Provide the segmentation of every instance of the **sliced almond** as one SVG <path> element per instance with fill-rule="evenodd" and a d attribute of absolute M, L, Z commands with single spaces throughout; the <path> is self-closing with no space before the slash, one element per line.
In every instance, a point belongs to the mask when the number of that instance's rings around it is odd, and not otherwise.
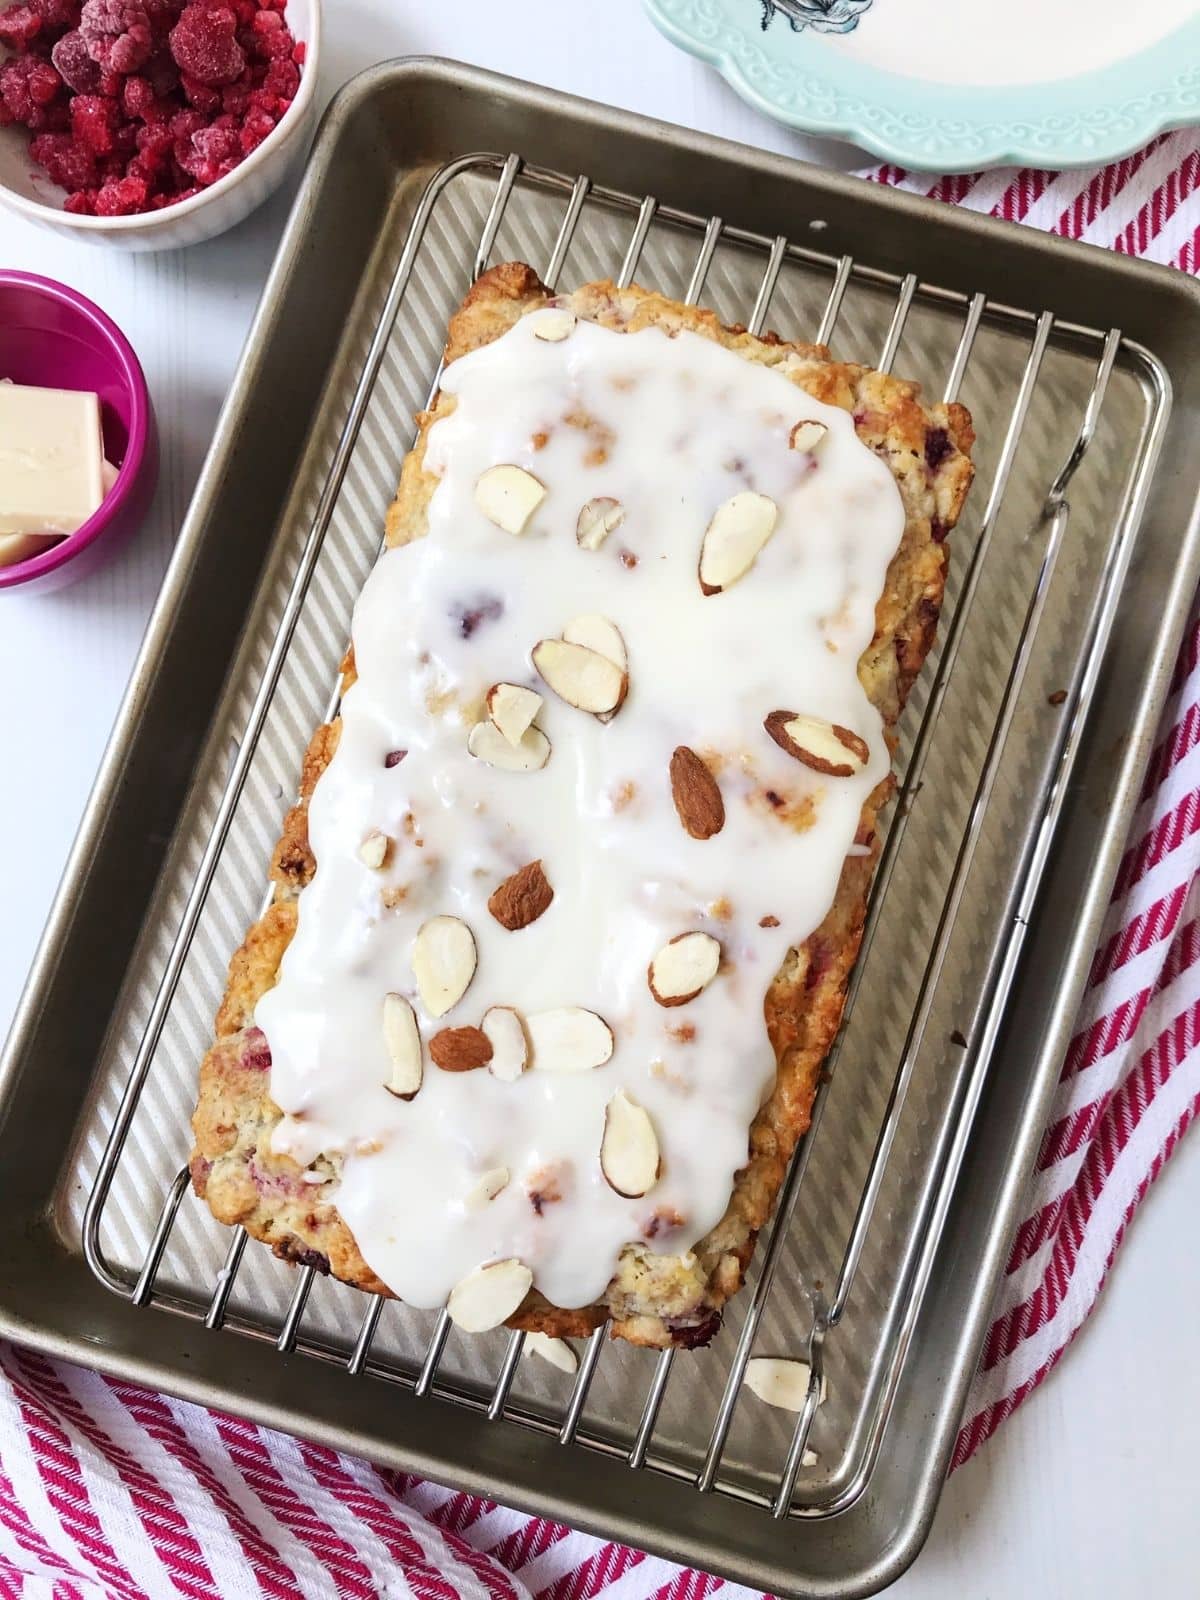
<path fill-rule="evenodd" d="M 708 839 L 721 831 L 725 821 L 724 803 L 717 781 L 706 764 L 690 747 L 680 746 L 672 754 L 669 770 L 672 794 L 677 813 L 686 832 L 695 839 Z"/>
<path fill-rule="evenodd" d="M 396 1097 L 409 1100 L 417 1093 L 421 1085 L 423 1072 L 421 1040 L 416 1017 L 411 1005 L 401 994 L 389 993 L 385 996 L 383 1008 L 383 1035 L 392 1067 L 391 1075 L 385 1087 Z"/>
<path fill-rule="evenodd" d="M 519 748 L 526 733 L 544 702 L 537 692 L 523 686 L 499 682 L 489 689 L 486 699 L 488 715 L 513 748 Z"/>
<path fill-rule="evenodd" d="M 591 551 L 598 550 L 609 536 L 625 520 L 625 511 L 620 502 L 610 497 L 597 497 L 588 501 L 580 511 L 576 528 L 577 541 L 581 548 Z"/>
<path fill-rule="evenodd" d="M 489 520 L 504 531 L 517 536 L 523 533 L 533 515 L 546 495 L 546 488 L 536 477 L 523 468 L 510 464 L 501 464 L 486 469 L 476 482 L 474 494 L 476 505 Z"/>
<path fill-rule="evenodd" d="M 779 510 L 771 498 L 752 491 L 741 491 L 723 503 L 716 511 L 705 533 L 700 553 L 699 574 L 701 589 L 706 596 L 719 593 L 737 582 L 751 567 L 774 531 Z"/>
<path fill-rule="evenodd" d="M 540 859 L 528 863 L 503 881 L 488 899 L 488 908 L 494 918 L 509 931 L 519 931 L 537 920 L 548 908 L 554 897 L 554 891 L 546 877 Z"/>
<path fill-rule="evenodd" d="M 526 1020 L 533 1068 L 540 1071 L 581 1072 L 601 1066 L 610 1059 L 615 1044 L 611 1030 L 599 1015 L 583 1008 L 569 1006 L 532 1014 Z"/>
<path fill-rule="evenodd" d="M 359 849 L 360 860 L 371 870 L 380 870 L 385 866 L 390 846 L 389 836 L 379 830 L 374 830 L 365 837 Z"/>
<path fill-rule="evenodd" d="M 678 935 L 661 948 L 649 964 L 647 976 L 651 992 L 660 1005 L 672 1008 L 693 1000 L 716 977 L 721 957 L 721 946 L 718 940 L 705 932 L 695 931 Z"/>
<path fill-rule="evenodd" d="M 441 1030 L 430 1039 L 430 1054 L 435 1064 L 444 1071 L 463 1072 L 482 1068 L 490 1062 L 492 1054 L 491 1042 L 480 1028 L 466 1026 Z"/>
<path fill-rule="evenodd" d="M 531 320 L 531 326 L 534 337 L 547 342 L 559 342 L 569 337 L 576 325 L 577 319 L 574 313 L 564 308 L 550 308 L 534 314 Z"/>
<path fill-rule="evenodd" d="M 827 425 L 814 420 L 802 420 L 794 425 L 788 437 L 791 449 L 810 453 L 817 450 L 823 443 L 829 431 Z"/>
<path fill-rule="evenodd" d="M 803 1361 L 760 1357 L 749 1360 L 745 1370 L 745 1384 L 755 1395 L 769 1405 L 795 1413 L 802 1411 L 805 1404 L 811 1377 L 809 1365 Z M 822 1378 L 818 1405 L 826 1399 L 826 1386 Z"/>
<path fill-rule="evenodd" d="M 506 1167 L 499 1167 L 485 1172 L 465 1196 L 464 1203 L 468 1210 L 477 1211 L 484 1209 L 510 1182 L 510 1170 Z"/>
<path fill-rule="evenodd" d="M 575 1374 L 578 1369 L 578 1359 L 572 1347 L 564 1339 L 553 1337 L 541 1332 L 533 1332 L 526 1335 L 522 1353 L 526 1356 L 538 1356 L 569 1376 Z"/>
<path fill-rule="evenodd" d="M 481 1027 L 492 1047 L 492 1055 L 488 1066 L 493 1075 L 504 1081 L 516 1081 L 528 1066 L 529 1048 L 524 1025 L 518 1012 L 512 1007 L 496 1006 L 489 1009 L 482 1019 Z"/>
<path fill-rule="evenodd" d="M 413 946 L 412 965 L 422 1002 L 431 1017 L 441 1017 L 459 1001 L 473 978 L 477 961 L 475 941 L 470 929 L 458 917 L 440 914 L 425 922 L 419 929 Z"/>
<path fill-rule="evenodd" d="M 446 1308 L 454 1324 L 465 1332 L 484 1332 L 499 1326 L 518 1309 L 532 1286 L 532 1271 L 515 1257 L 476 1268 L 451 1291 Z"/>
<path fill-rule="evenodd" d="M 652 1121 L 645 1109 L 629 1098 L 623 1090 L 618 1090 L 606 1107 L 604 1132 L 601 1146 L 600 1161 L 604 1177 L 614 1191 L 627 1198 L 643 1197 L 657 1182 L 661 1164 L 659 1145 Z"/>
<path fill-rule="evenodd" d="M 561 639 L 542 639 L 532 650 L 533 665 L 547 685 L 567 703 L 581 710 L 597 714 L 615 711 L 623 700 L 627 685 L 625 672 L 606 656 L 596 650 Z"/>
<path fill-rule="evenodd" d="M 614 623 L 601 615 L 589 614 L 574 619 L 564 628 L 562 636 L 565 641 L 588 648 L 612 661 L 625 677 L 620 701 L 613 710 L 598 714 L 598 720 L 608 723 L 620 709 L 628 689 L 627 655 L 622 635 Z"/>
<path fill-rule="evenodd" d="M 546 735 L 535 726 L 528 727 L 517 745 L 512 745 L 494 722 L 489 720 L 476 723 L 468 736 L 467 747 L 471 755 L 497 769 L 512 772 L 532 772 L 542 769 L 549 759 L 551 747 Z"/>
<path fill-rule="evenodd" d="M 771 738 L 788 754 L 812 769 L 830 776 L 845 777 L 853 776 L 865 768 L 870 756 L 869 747 L 860 736 L 848 729 L 814 717 L 784 710 L 770 712 L 764 721 L 764 727 Z"/>

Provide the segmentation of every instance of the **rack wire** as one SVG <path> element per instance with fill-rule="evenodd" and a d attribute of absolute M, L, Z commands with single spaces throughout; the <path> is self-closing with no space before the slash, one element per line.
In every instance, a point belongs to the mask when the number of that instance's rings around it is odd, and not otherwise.
<path fill-rule="evenodd" d="M 601 207 L 632 225 L 615 281 L 630 284 L 655 227 L 664 226 L 697 243 L 684 300 L 699 303 L 718 247 L 732 245 L 763 259 L 746 326 L 761 333 L 784 265 L 802 263 L 831 279 L 814 340 L 829 343 L 852 281 L 891 293 L 895 302 L 875 366 L 889 372 L 902 345 L 914 300 L 937 304 L 962 319 L 942 398 L 959 397 L 982 325 L 1006 329 L 1027 342 L 1024 363 L 973 545 L 961 558 L 958 603 L 943 618 L 943 637 L 875 878 L 860 958 L 840 1033 L 814 1106 L 812 1125 L 787 1174 L 699 1466 L 655 1454 L 655 1433 L 678 1359 L 674 1350 L 659 1355 L 629 1444 L 580 1430 L 586 1403 L 606 1348 L 605 1327 L 588 1339 L 562 1415 L 550 1419 L 511 1398 L 525 1335 L 511 1333 L 490 1390 L 482 1397 L 438 1377 L 451 1323 L 440 1312 L 419 1366 L 412 1372 L 372 1354 L 385 1300 L 371 1296 L 348 1352 L 302 1332 L 315 1268 L 300 1267 L 285 1315 L 274 1330 L 238 1319 L 239 1331 L 341 1366 L 354 1379 L 368 1373 L 481 1410 L 488 1418 L 556 1433 L 560 1443 L 623 1456 L 633 1470 L 652 1468 L 761 1507 L 775 1517 L 832 1516 L 861 1494 L 877 1456 L 987 1073 L 1022 944 L 1169 414 L 1169 385 L 1155 359 L 1113 330 L 1090 329 L 887 272 L 783 237 L 767 236 L 528 163 L 516 153 L 465 155 L 433 175 L 416 207 L 339 436 L 253 702 L 158 985 L 83 1215 L 83 1249 L 92 1271 L 113 1293 L 197 1318 L 211 1331 L 230 1325 L 229 1302 L 246 1252 L 247 1234 L 237 1229 L 205 1303 L 198 1307 L 156 1281 L 189 1184 L 185 1167 L 166 1192 L 144 1260 L 133 1277 L 108 1261 L 100 1238 L 106 1205 L 230 831 L 392 337 L 439 202 L 458 180 L 487 178 L 494 187 L 464 284 L 487 268 L 517 187 L 561 200 L 563 213 L 541 273 L 551 288 L 559 281 L 586 207 Z M 862 976 L 933 744 L 933 733 L 996 533 L 1046 354 L 1053 339 L 1093 353 L 1096 367 L 1081 422 L 1043 504 L 1044 546 L 951 870 L 949 881 L 841 1262 L 830 1290 L 809 1284 L 810 1323 L 803 1344 L 810 1371 L 808 1391 L 775 1484 L 765 1492 L 721 1471 L 746 1371 L 780 1268 L 796 1204 L 820 1138 L 833 1071 L 857 1007 Z M 1153 391 L 1122 507 L 1087 611 L 1033 824 L 1025 833 L 1009 886 L 1013 915 L 988 967 L 946 1117 L 936 1141 L 881 1339 L 879 1375 L 848 1465 L 826 1494 L 796 1498 L 824 1380 L 826 1346 L 844 1320 L 888 1175 L 921 1046 L 929 1027 L 937 976 L 946 958 L 1051 589 L 1070 529 L 1069 489 L 1092 444 L 1117 362 L 1135 356 Z"/>

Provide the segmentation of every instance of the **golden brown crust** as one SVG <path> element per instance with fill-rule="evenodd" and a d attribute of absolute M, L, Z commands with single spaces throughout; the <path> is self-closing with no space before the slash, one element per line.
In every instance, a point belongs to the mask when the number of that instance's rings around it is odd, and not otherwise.
<path fill-rule="evenodd" d="M 879 851 L 877 819 L 894 786 L 889 776 L 863 806 L 857 838 L 866 853 L 847 858 L 833 905 L 819 928 L 789 954 L 764 999 L 764 1017 L 778 1063 L 776 1086 L 751 1127 L 748 1165 L 738 1174 L 725 1218 L 687 1257 L 656 1255 L 641 1246 L 626 1246 L 604 1304 L 565 1311 L 532 1291 L 509 1325 L 566 1337 L 585 1335 L 611 1317 L 613 1334 L 640 1345 L 688 1347 L 708 1342 L 719 1325 L 721 1308 L 741 1284 L 759 1230 L 769 1217 L 796 1142 L 807 1129 L 820 1071 L 841 1020 L 849 977 L 861 941 L 869 887 Z M 907 524 L 876 608 L 875 636 L 859 662 L 860 679 L 891 733 L 934 638 L 944 591 L 947 537 L 959 517 L 972 478 L 970 415 L 959 405 L 923 405 L 916 385 L 829 357 L 827 350 L 721 324 L 712 312 L 682 305 L 651 292 L 598 281 L 564 298 L 578 315 L 624 332 L 647 326 L 690 330 L 758 363 L 775 367 L 815 398 L 852 412 L 859 437 L 888 463 L 903 499 Z M 315 1266 L 370 1292 L 389 1293 L 363 1260 L 352 1236 L 329 1199 L 338 1176 L 337 1161 L 322 1156 L 308 1172 L 268 1148 L 280 1112 L 269 1097 L 269 1051 L 252 1021 L 256 1001 L 272 986 L 295 926 L 295 898 L 315 871 L 307 833 L 307 802 L 337 746 L 339 723 L 319 727 L 304 757 L 298 803 L 289 811 L 271 864 L 276 901 L 249 933 L 230 964 L 228 988 L 216 1020 L 216 1042 L 202 1063 L 192 1162 L 193 1185 L 221 1221 L 241 1224 L 283 1258 Z M 527 265 L 511 263 L 490 270 L 474 285 L 449 325 L 447 361 L 490 342 L 553 297 Z M 385 525 L 392 547 L 421 536 L 436 479 L 423 469 L 428 428 L 455 403 L 439 394 L 420 424 Z M 344 687 L 355 678 L 352 652 L 343 663 Z"/>

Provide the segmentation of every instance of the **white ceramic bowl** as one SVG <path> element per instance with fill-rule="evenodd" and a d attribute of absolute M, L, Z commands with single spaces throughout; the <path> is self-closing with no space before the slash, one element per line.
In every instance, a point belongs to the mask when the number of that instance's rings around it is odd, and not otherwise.
<path fill-rule="evenodd" d="M 107 218 L 71 214 L 62 210 L 64 195 L 31 160 L 28 153 L 29 131 L 15 126 L 0 128 L 0 206 L 70 238 L 133 250 L 163 250 L 193 244 L 212 237 L 236 225 L 275 191 L 307 148 L 315 112 L 321 37 L 321 0 L 288 0 L 286 21 L 297 41 L 306 44 L 306 56 L 297 96 L 273 132 L 232 172 L 195 196 L 159 211 L 130 216 Z"/>

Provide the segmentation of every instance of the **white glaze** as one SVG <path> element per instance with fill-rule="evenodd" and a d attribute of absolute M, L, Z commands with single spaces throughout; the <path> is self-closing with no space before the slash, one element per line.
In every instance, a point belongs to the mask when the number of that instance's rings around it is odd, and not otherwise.
<path fill-rule="evenodd" d="M 943 0 L 876 0 L 851 33 L 821 35 L 821 44 L 886 71 L 938 82 L 984 86 L 1040 84 L 1104 69 L 1150 48 L 1200 12 L 1200 0 L 1157 0 L 1153 6 L 1130 4 L 1130 0 L 964 0 L 948 7 Z"/>
<path fill-rule="evenodd" d="M 890 471 L 858 441 L 847 413 L 817 404 L 786 379 L 693 334 L 620 334 L 583 322 L 561 343 L 534 338 L 535 316 L 447 368 L 442 385 L 458 408 L 429 432 L 426 466 L 442 478 L 430 504 L 428 537 L 383 555 L 361 594 L 352 628 L 359 680 L 343 699 L 341 744 L 310 801 L 309 832 L 317 863 L 277 985 L 256 1008 L 273 1054 L 272 1095 L 287 1114 L 274 1141 L 307 1165 L 320 1149 L 345 1155 L 336 1203 L 371 1268 L 405 1301 L 431 1308 L 480 1263 L 517 1257 L 554 1304 L 579 1307 L 602 1296 L 624 1243 L 642 1238 L 658 1207 L 685 1219 L 656 1233 L 648 1248 L 681 1255 L 719 1221 L 747 1152 L 747 1128 L 774 1080 L 774 1062 L 762 1017 L 763 995 L 789 945 L 813 931 L 829 908 L 865 796 L 887 769 L 880 722 L 855 673 L 904 516 Z M 583 1074 L 528 1071 L 517 1081 L 427 1067 L 412 1101 L 393 1099 L 379 1016 L 389 989 L 416 1005 L 426 1042 L 439 1027 L 477 1024 L 493 1004 L 532 1012 L 578 1004 L 603 1016 L 617 1038 L 611 1061 Z M 629 650 L 629 699 L 608 725 L 563 703 L 534 677 L 529 650 L 584 612 L 612 618 Z M 501 773 L 467 754 L 466 737 L 488 686 L 501 680 L 538 687 L 551 758 L 539 773 Z M 745 487 L 773 496 L 779 525 L 751 571 L 729 591 L 705 598 L 696 577 L 700 540 L 717 504 Z M 421 1012 L 411 967 L 412 939 L 423 920 L 444 912 L 464 919 L 478 942 L 478 970 L 463 999 L 437 1023 Z M 663 1154 L 663 1176 L 645 1199 L 622 1199 L 606 1185 L 598 1165 L 605 1106 L 620 1088 L 651 1114 Z M 785 755 L 763 732 L 763 716 L 779 707 L 821 715 L 859 732 L 872 749 L 867 771 L 850 779 L 823 778 Z M 665 1010 L 649 994 L 646 965 L 669 937 L 699 927 L 719 937 L 729 964 L 692 1003 Z M 677 744 L 724 753 L 725 829 L 704 842 L 685 834 L 672 802 L 667 765 Z M 500 462 L 534 471 L 549 491 L 525 534 L 516 538 L 489 524 L 472 499 L 479 473 Z M 490 916 L 485 901 L 503 877 L 541 857 L 555 901 L 530 928 L 509 933 Z M 597 552 L 576 544 L 578 509 L 599 493 L 620 499 L 627 518 Z M 761 797 L 765 789 L 814 800 L 814 825 L 796 832 Z M 804 416 L 827 422 L 830 431 L 815 458 L 788 448 L 789 429 Z M 378 827 L 397 840 L 386 869 L 372 872 L 357 856 L 363 837 Z M 583 411 L 612 431 L 604 464 L 582 463 L 598 437 L 562 420 Z M 504 1166 L 512 1181 L 484 1208 L 467 1204 L 483 1173 Z M 463 637 L 462 608 L 498 598 L 504 608 Z M 405 884 L 408 897 L 388 911 L 380 891 Z M 669 1036 L 686 1023 L 697 1031 L 690 1043 Z M 561 1193 L 535 1208 L 531 1188 Z M 383 757 L 398 748 L 409 754 L 389 770 Z M 410 811 L 422 844 L 405 835 Z"/>

